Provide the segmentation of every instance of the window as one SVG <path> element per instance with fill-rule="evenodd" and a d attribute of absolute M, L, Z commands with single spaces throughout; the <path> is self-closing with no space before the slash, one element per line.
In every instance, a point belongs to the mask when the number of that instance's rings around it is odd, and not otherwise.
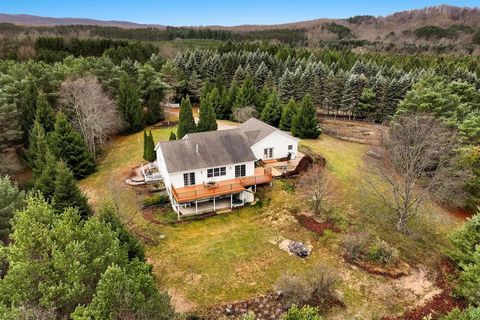
<path fill-rule="evenodd" d="M 195 185 L 195 173 L 193 172 L 189 172 L 191 173 L 184 173 L 183 177 L 184 179 L 184 186 Z"/>
<path fill-rule="evenodd" d="M 264 159 L 268 159 L 273 158 L 273 148 L 265 148 L 264 151 Z"/>
<path fill-rule="evenodd" d="M 246 176 L 246 165 L 244 164 L 242 165 L 236 165 L 235 168 L 235 177 L 242 177 Z"/>
<path fill-rule="evenodd" d="M 293 145 L 288 145 L 288 150 L 293 150 Z"/>
<path fill-rule="evenodd" d="M 207 170 L 207 176 L 208 178 L 221 176 L 225 176 L 226 174 L 226 167 L 218 167 L 216 168 L 212 168 Z"/>

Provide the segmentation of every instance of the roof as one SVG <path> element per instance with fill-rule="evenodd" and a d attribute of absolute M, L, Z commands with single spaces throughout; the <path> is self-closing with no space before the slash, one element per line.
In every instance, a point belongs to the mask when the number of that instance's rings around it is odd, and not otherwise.
<path fill-rule="evenodd" d="M 177 172 L 204 168 L 208 168 L 237 163 L 247 162 L 257 160 L 251 149 L 246 137 L 240 128 L 227 130 L 213 131 L 197 133 L 190 133 L 180 140 L 165 141 L 159 143 L 167 168 L 168 172 Z M 195 151 L 198 144 L 198 152 Z"/>
<path fill-rule="evenodd" d="M 278 132 L 292 139 L 299 140 L 292 136 L 291 136 L 289 132 L 282 131 L 272 126 L 257 119 L 252 117 L 248 120 L 242 124 L 239 127 L 243 132 L 246 137 L 251 147 L 266 137 L 274 132 Z"/>
<path fill-rule="evenodd" d="M 278 129 L 263 122 L 253 117 L 241 124 L 239 128 L 243 131 L 246 137 L 248 142 L 251 146 L 258 142 L 267 136 L 274 132 L 278 130 Z"/>

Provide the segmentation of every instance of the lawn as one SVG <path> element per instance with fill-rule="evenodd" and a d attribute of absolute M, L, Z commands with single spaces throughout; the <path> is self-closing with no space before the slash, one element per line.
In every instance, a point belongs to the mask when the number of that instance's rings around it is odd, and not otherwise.
<path fill-rule="evenodd" d="M 147 239 L 146 246 L 148 261 L 152 264 L 160 288 L 169 290 L 173 297 L 174 304 L 181 310 L 204 310 L 211 306 L 251 298 L 270 291 L 278 276 L 283 272 L 300 273 L 320 262 L 332 268 L 342 280 L 338 290 L 346 305 L 346 309 L 332 310 L 326 317 L 333 319 L 350 319 L 357 315 L 369 319 L 399 312 L 416 303 L 420 298 L 403 289 L 402 283 L 369 274 L 354 268 L 343 261 L 340 244 L 343 233 L 329 233 L 321 237 L 304 229 L 292 216 L 292 212 L 306 209 L 295 193 L 286 188 L 286 181 L 275 181 L 273 188 L 267 188 L 260 191 L 261 202 L 232 212 L 197 221 L 178 224 L 154 223 L 147 219 L 140 208 L 142 197 L 135 188 L 126 186 L 123 182 L 128 173 L 142 162 L 143 141 L 141 133 L 113 139 L 100 158 L 97 172 L 81 182 L 82 188 L 87 191 L 95 207 L 108 200 L 117 202 L 122 218 L 131 230 L 143 240 Z M 411 238 L 396 233 L 388 213 L 375 196 L 368 191 L 361 182 L 360 170 L 368 150 L 364 145 L 339 140 L 323 135 L 319 139 L 302 141 L 302 146 L 325 157 L 333 185 L 333 192 L 330 202 L 349 223 L 346 232 L 366 230 L 393 244 L 400 250 L 402 257 L 413 265 L 422 264 L 431 269 L 447 245 L 446 235 L 461 222 L 431 202 L 423 208 L 423 214 L 414 225 L 415 237 Z M 278 248 L 278 241 L 283 238 L 305 242 L 313 246 L 312 256 L 305 260 L 291 256 Z M 152 130 L 156 141 L 169 139 L 170 128 Z M 165 212 L 159 210 L 153 214 L 160 221 Z"/>

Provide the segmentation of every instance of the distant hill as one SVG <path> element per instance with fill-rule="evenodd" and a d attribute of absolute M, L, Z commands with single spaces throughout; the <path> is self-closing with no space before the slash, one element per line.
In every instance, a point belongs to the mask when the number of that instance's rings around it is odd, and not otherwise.
<path fill-rule="evenodd" d="M 366 15 L 352 17 L 345 19 L 330 19 L 326 18 L 290 23 L 271 25 L 242 25 L 230 27 L 224 26 L 193 26 L 189 28 L 201 29 L 224 30 L 239 33 L 254 31 L 279 30 L 271 33 L 273 38 L 283 30 L 295 30 L 295 35 L 302 38 L 302 43 L 311 46 L 323 45 L 330 43 L 334 45 L 342 45 L 346 43 L 352 47 L 362 47 L 366 49 L 394 50 L 400 52 L 432 51 L 437 52 L 460 52 L 470 54 L 480 54 L 480 8 L 459 7 L 447 5 L 437 6 L 399 12 L 383 17 L 378 17 Z M 31 27 L 45 26 L 49 27 L 71 25 L 82 25 L 125 28 L 130 29 L 155 28 L 163 30 L 167 27 L 160 25 L 151 25 L 120 21 L 103 21 L 90 19 L 72 18 L 54 18 L 25 15 L 0 14 L 0 22 L 6 22 Z M 252 39 L 259 36 L 258 32 Z M 209 38 L 203 34 L 203 38 Z M 90 36 L 85 32 L 86 37 Z M 182 38 L 182 34 L 177 37 Z"/>
<path fill-rule="evenodd" d="M 142 24 L 125 21 L 118 21 L 114 20 L 108 21 L 91 19 L 81 18 L 58 18 L 46 17 L 24 14 L 6 14 L 0 13 L 0 22 L 12 23 L 17 25 L 32 26 L 51 26 L 74 25 L 85 25 L 106 26 L 126 28 L 139 28 L 154 27 L 163 29 L 166 26 L 158 25 L 154 25 Z"/>

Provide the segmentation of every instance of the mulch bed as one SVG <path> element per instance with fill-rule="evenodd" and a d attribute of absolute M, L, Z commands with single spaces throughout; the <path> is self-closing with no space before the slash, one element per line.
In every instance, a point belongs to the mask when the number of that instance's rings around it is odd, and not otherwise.
<path fill-rule="evenodd" d="M 367 261 L 356 260 L 348 259 L 344 254 L 344 260 L 348 263 L 352 264 L 369 273 L 379 275 L 393 279 L 397 279 L 410 273 L 410 266 L 404 262 L 400 262 L 396 265 L 392 266 L 385 266 L 387 267 L 380 266 L 370 263 Z"/>
<path fill-rule="evenodd" d="M 256 320 L 280 319 L 282 314 L 287 311 L 288 308 L 283 304 L 280 296 L 273 292 L 266 295 L 262 295 L 252 299 L 224 305 L 211 308 L 204 317 L 200 318 L 210 320 L 227 318 L 228 319 L 238 319 L 242 316 L 250 313 L 254 314 Z M 323 301 L 311 301 L 307 304 L 314 306 L 322 305 L 321 310 L 327 310 L 333 307 L 337 307 L 346 308 L 345 304 L 337 298 L 332 296 Z"/>
<path fill-rule="evenodd" d="M 409 311 L 398 317 L 385 317 L 381 320 L 421 320 L 428 315 L 432 315 L 432 320 L 436 320 L 445 315 L 455 308 L 457 307 L 461 309 L 465 308 L 467 305 L 465 301 L 452 297 L 453 287 L 447 278 L 456 273 L 455 267 L 451 261 L 445 260 L 439 264 L 439 271 L 435 281 L 436 286 L 442 289 L 442 292 L 431 299 L 424 305 Z"/>
<path fill-rule="evenodd" d="M 314 232 L 320 235 L 324 234 L 325 230 L 330 230 L 334 232 L 341 232 L 341 230 L 332 223 L 330 222 L 322 222 L 322 223 L 315 220 L 314 218 L 303 215 L 296 215 L 295 217 L 300 224 L 305 228 L 310 231 Z"/>

